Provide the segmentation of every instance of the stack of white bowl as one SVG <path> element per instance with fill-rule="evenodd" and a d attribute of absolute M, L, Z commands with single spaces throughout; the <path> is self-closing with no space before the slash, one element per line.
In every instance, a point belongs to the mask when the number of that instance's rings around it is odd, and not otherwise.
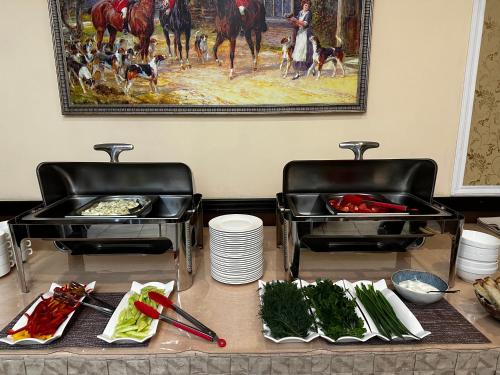
<path fill-rule="evenodd" d="M 12 257 L 10 237 L 8 233 L 4 232 L 0 232 L 0 277 L 1 277 L 9 273 L 11 268 L 14 264 Z"/>
<path fill-rule="evenodd" d="M 234 214 L 235 215 L 224 215 L 215 218 L 209 221 L 210 243 L 211 274 L 214 279 L 225 284 L 244 284 L 252 282 L 261 278 L 263 274 L 264 261 L 263 256 L 263 221 L 255 216 Z"/>
<path fill-rule="evenodd" d="M 468 282 L 473 282 L 477 279 L 483 278 L 494 274 L 498 268 L 498 258 L 500 246 L 500 239 L 485 233 L 468 230 L 464 230 L 461 239 L 458 252 L 457 265 L 457 275 L 464 280 Z"/>

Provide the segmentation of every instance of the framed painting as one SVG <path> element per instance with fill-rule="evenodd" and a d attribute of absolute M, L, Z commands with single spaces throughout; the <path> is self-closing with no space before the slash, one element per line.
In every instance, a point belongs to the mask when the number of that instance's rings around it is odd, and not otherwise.
<path fill-rule="evenodd" d="M 182 114 L 257 113 L 366 112 L 371 25 L 373 0 L 48 0 L 52 29 L 62 114 Z"/>

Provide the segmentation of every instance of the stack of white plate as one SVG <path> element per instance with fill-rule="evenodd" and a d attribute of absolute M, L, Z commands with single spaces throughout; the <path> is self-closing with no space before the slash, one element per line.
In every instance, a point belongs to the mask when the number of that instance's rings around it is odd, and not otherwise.
<path fill-rule="evenodd" d="M 255 216 L 235 214 L 233 215 L 224 215 L 215 218 L 209 221 L 210 244 L 211 274 L 214 279 L 225 284 L 246 284 L 257 280 L 261 278 L 263 274 L 264 261 L 263 256 L 263 221 Z"/>
<path fill-rule="evenodd" d="M 461 239 L 458 252 L 457 265 L 457 275 L 465 281 L 472 282 L 477 279 L 489 276 L 496 272 L 498 268 L 498 260 L 500 245 L 500 240 L 493 236 L 480 232 L 468 230 L 464 230 Z"/>

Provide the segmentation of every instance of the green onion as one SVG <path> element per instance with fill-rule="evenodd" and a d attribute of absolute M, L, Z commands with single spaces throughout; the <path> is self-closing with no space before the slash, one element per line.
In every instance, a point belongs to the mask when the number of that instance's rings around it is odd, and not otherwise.
<path fill-rule="evenodd" d="M 410 335 L 416 338 L 418 338 L 406 328 L 396 315 L 394 310 L 382 293 L 374 288 L 372 284 L 366 285 L 362 284 L 361 286 L 356 286 L 355 288 L 357 296 L 368 312 L 380 333 L 391 340 L 393 336 L 403 338 L 403 335 Z"/>

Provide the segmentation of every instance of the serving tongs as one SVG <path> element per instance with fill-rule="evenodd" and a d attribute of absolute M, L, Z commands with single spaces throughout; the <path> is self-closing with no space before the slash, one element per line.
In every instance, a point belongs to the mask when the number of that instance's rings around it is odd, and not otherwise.
<path fill-rule="evenodd" d="M 102 300 L 90 293 L 85 289 L 85 285 L 82 284 L 75 281 L 71 281 L 70 283 L 70 287 L 80 289 L 82 294 L 96 303 L 98 303 L 108 309 L 114 311 L 115 307 L 105 301 Z"/>
<path fill-rule="evenodd" d="M 107 307 L 100 306 L 92 304 L 82 301 L 80 301 L 74 297 L 70 294 L 62 291 L 55 290 L 53 294 L 54 298 L 68 305 L 70 305 L 76 308 L 81 305 L 91 308 L 104 314 L 110 316 L 112 315 L 115 309 L 111 305 L 111 308 Z M 110 306 L 110 305 L 104 302 L 106 305 Z M 87 295 L 89 294 L 84 294 Z"/>
<path fill-rule="evenodd" d="M 151 318 L 162 320 L 178 328 L 211 342 L 217 342 L 219 347 L 226 347 L 226 340 L 218 337 L 216 333 L 200 322 L 185 311 L 173 303 L 170 299 L 159 293 L 152 291 L 147 294 L 152 300 L 167 308 L 170 308 L 176 312 L 185 319 L 194 325 L 194 326 L 189 325 L 159 313 L 158 311 L 149 305 L 139 301 L 134 302 L 135 307 L 141 312 Z"/>

